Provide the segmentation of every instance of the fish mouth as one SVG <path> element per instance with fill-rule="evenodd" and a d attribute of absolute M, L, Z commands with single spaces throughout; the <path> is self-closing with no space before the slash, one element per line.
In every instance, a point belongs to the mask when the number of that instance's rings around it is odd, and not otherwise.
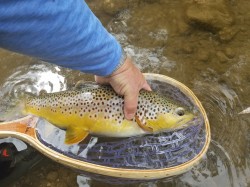
<path fill-rule="evenodd" d="M 198 117 L 193 115 L 189 115 L 189 116 L 186 117 L 188 118 L 184 118 L 177 121 L 178 130 L 180 128 L 184 128 L 195 124 L 195 120 L 196 121 Z"/>

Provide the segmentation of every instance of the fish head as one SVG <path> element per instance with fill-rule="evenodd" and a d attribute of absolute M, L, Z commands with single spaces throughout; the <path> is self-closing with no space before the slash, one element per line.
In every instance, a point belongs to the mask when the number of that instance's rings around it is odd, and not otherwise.
<path fill-rule="evenodd" d="M 148 120 L 147 124 L 148 128 L 152 129 L 153 132 L 158 132 L 162 131 L 179 129 L 183 128 L 189 125 L 188 121 L 189 122 L 195 119 L 196 114 L 190 110 L 184 107 L 176 106 L 177 107 L 173 108 L 168 112 L 162 113 L 158 113 L 156 119 L 154 120 Z"/>

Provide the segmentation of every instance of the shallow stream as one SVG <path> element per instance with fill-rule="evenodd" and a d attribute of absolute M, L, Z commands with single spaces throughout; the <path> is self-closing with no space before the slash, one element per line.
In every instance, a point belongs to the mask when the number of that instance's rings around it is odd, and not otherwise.
<path fill-rule="evenodd" d="M 78 185 L 83 187 L 128 186 L 134 187 L 195 186 L 219 186 L 243 187 L 250 186 L 250 114 L 238 114 L 243 110 L 250 107 L 250 85 L 250 58 L 249 54 L 250 46 L 250 2 L 243 0 L 236 1 L 232 0 L 191 0 L 187 1 L 181 0 L 129 0 L 117 0 L 101 1 L 93 0 L 87 2 L 108 30 L 116 36 L 123 46 L 126 52 L 134 58 L 135 62 L 142 71 L 162 74 L 172 77 L 188 86 L 196 95 L 202 103 L 208 115 L 211 127 L 212 141 L 205 157 L 200 164 L 182 175 L 151 182 L 145 182 L 134 184 L 113 185 L 106 182 L 95 181 L 48 159 L 41 155 L 29 170 L 24 169 L 16 173 L 16 177 L 6 182 L 10 186 L 17 187 L 22 186 L 29 187 L 68 186 L 73 187 Z M 72 88 L 78 80 L 93 80 L 93 77 L 79 72 L 66 69 L 42 62 L 35 59 L 10 52 L 1 50 L 0 57 L 1 74 L 0 79 L 0 96 L 1 100 L 0 111 L 4 111 L 13 98 L 20 98 L 24 92 L 30 92 L 37 95 L 41 89 L 49 92 L 53 92 Z"/>

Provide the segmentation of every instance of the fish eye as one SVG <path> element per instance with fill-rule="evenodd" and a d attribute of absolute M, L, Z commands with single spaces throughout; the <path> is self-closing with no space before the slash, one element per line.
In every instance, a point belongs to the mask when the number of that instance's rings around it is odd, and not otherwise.
<path fill-rule="evenodd" d="M 185 112 L 184 108 L 180 107 L 175 110 L 175 111 L 178 116 L 182 116 L 186 113 Z"/>

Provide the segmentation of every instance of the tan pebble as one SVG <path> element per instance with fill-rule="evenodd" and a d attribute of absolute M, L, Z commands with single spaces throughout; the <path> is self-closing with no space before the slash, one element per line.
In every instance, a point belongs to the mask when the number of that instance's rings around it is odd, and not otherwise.
<path fill-rule="evenodd" d="M 44 180 L 40 182 L 39 185 L 36 186 L 43 187 L 47 187 L 47 183 L 48 185 L 47 181 Z"/>
<path fill-rule="evenodd" d="M 182 48 L 183 52 L 187 54 L 189 54 L 193 53 L 193 48 L 192 47 L 188 45 L 184 45 Z"/>
<path fill-rule="evenodd" d="M 127 5 L 126 1 L 114 0 L 104 0 L 102 3 L 102 7 L 105 13 L 112 15 L 114 15 L 118 13 L 120 11 L 126 8 L 127 8 L 128 5 Z"/>
<path fill-rule="evenodd" d="M 50 171 L 47 175 L 47 177 L 46 175 L 47 180 L 51 181 L 55 181 L 58 177 L 58 173 L 55 171 Z"/>
<path fill-rule="evenodd" d="M 216 54 L 216 55 L 218 59 L 221 63 L 225 63 L 228 59 L 224 53 L 220 51 L 219 50 Z"/>
<path fill-rule="evenodd" d="M 189 30 L 189 25 L 186 23 L 182 21 L 179 21 L 177 24 L 179 33 L 183 33 L 187 32 L 188 28 Z"/>
<path fill-rule="evenodd" d="M 209 57 L 209 52 L 207 51 L 199 51 L 197 55 L 197 59 L 204 62 L 208 61 Z"/>
<path fill-rule="evenodd" d="M 64 182 L 60 181 L 62 182 L 58 182 L 56 185 L 56 187 L 68 187 L 68 185 Z"/>
<path fill-rule="evenodd" d="M 31 182 L 29 178 L 28 177 L 24 179 L 24 183 L 29 184 Z"/>
<path fill-rule="evenodd" d="M 227 42 L 231 41 L 238 32 L 239 31 L 238 28 L 226 27 L 224 28 L 220 31 L 219 31 L 218 35 L 219 33 L 219 37 L 222 42 Z"/>
<path fill-rule="evenodd" d="M 233 58 L 235 55 L 235 53 L 232 48 L 228 47 L 225 49 L 225 55 L 229 58 Z"/>

